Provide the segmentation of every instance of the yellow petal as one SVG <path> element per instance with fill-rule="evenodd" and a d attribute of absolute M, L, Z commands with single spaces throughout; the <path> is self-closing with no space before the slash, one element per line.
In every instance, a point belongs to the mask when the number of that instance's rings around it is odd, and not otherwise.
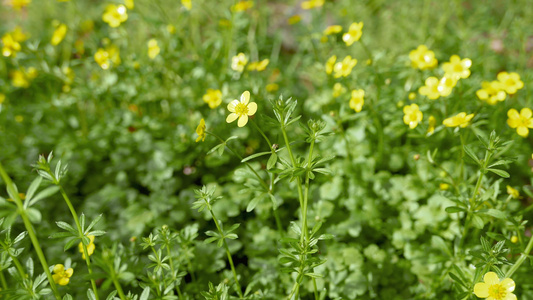
<path fill-rule="evenodd" d="M 517 300 L 516 294 L 515 296 L 513 293 L 509 293 L 501 300 Z"/>
<path fill-rule="evenodd" d="M 248 117 L 247 115 L 243 115 L 239 117 L 238 123 L 238 127 L 242 127 L 246 125 L 248 121 Z"/>
<path fill-rule="evenodd" d="M 245 91 L 241 96 L 240 101 L 241 103 L 248 104 L 250 99 L 250 93 L 249 91 Z"/>
<path fill-rule="evenodd" d="M 474 287 L 474 293 L 477 297 L 481 298 L 485 298 L 489 297 L 489 285 L 485 283 L 479 282 L 481 283 L 477 283 Z"/>
<path fill-rule="evenodd" d="M 239 105 L 239 101 L 238 100 L 234 100 L 232 101 L 228 104 L 227 109 L 231 112 L 235 112 L 235 108 L 238 103 Z"/>
<path fill-rule="evenodd" d="M 507 114 L 510 119 L 519 119 L 520 116 L 517 110 L 515 109 L 510 109 Z"/>
<path fill-rule="evenodd" d="M 523 108 L 520 113 L 520 116 L 524 118 L 528 119 L 532 117 L 533 113 L 531 110 L 532 109 L 527 108 Z"/>
<path fill-rule="evenodd" d="M 54 267 L 53 272 L 57 274 L 58 273 L 60 273 L 64 271 L 64 266 L 61 264 L 56 264 Z"/>
<path fill-rule="evenodd" d="M 517 129 L 517 133 L 521 136 L 525 138 L 526 137 L 528 136 L 529 131 L 527 127 L 523 126 L 519 126 Z"/>
<path fill-rule="evenodd" d="M 71 268 L 70 268 L 66 270 L 64 274 L 66 277 L 71 277 L 73 273 L 73 269 Z"/>
<path fill-rule="evenodd" d="M 495 272 L 489 272 L 485 274 L 483 280 L 484 278 L 484 282 L 489 285 L 499 284 L 500 281 L 499 278 Z"/>
<path fill-rule="evenodd" d="M 509 292 L 513 292 L 515 288 L 515 283 L 512 279 L 508 278 L 506 278 L 500 283 L 502 287 L 503 287 Z"/>
<path fill-rule="evenodd" d="M 231 113 L 227 116 L 226 121 L 228 123 L 230 123 L 236 120 L 239 116 L 235 113 Z"/>
<path fill-rule="evenodd" d="M 66 278 L 64 277 L 60 279 L 58 283 L 59 285 L 63 285 L 63 286 L 68 284 L 69 282 L 69 278 Z"/>
<path fill-rule="evenodd" d="M 254 115 L 256 113 L 257 109 L 257 104 L 254 102 L 250 102 L 247 107 L 248 107 L 248 113 L 246 113 L 250 116 Z"/>

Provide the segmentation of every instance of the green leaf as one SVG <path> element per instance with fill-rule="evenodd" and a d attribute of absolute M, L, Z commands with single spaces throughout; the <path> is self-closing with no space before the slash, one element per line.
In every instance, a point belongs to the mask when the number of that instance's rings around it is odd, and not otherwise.
<path fill-rule="evenodd" d="M 34 208 L 31 208 L 31 207 L 25 210 L 27 214 L 29 219 L 30 219 L 31 223 L 40 223 L 42 219 L 42 216 L 40 211 Z"/>
<path fill-rule="evenodd" d="M 241 160 L 242 164 L 243 163 L 250 160 L 255 158 L 258 157 L 270 154 L 272 152 L 262 152 L 254 154 L 253 154 Z"/>
<path fill-rule="evenodd" d="M 53 239 L 58 238 L 73 237 L 77 237 L 77 235 L 72 235 L 72 233 L 68 232 L 58 232 L 50 235 L 49 238 Z"/>
<path fill-rule="evenodd" d="M 96 300 L 95 294 L 94 293 L 92 289 L 88 289 L 87 292 L 87 296 L 89 300 Z"/>
<path fill-rule="evenodd" d="M 449 213 L 453 213 L 463 212 L 467 211 L 463 208 L 455 206 L 449 206 L 451 207 L 446 207 L 445 211 Z"/>
<path fill-rule="evenodd" d="M 474 153 L 468 146 L 464 145 L 464 147 L 463 148 L 465 153 L 473 160 L 479 165 L 481 166 L 481 163 L 477 156 Z"/>
<path fill-rule="evenodd" d="M 500 176 L 501 177 L 505 178 L 509 178 L 510 176 L 511 175 L 507 172 L 499 169 L 489 169 L 491 168 L 487 169 L 487 170 L 496 174 Z"/>
<path fill-rule="evenodd" d="M 322 278 L 323 276 L 323 275 L 315 273 L 306 273 L 303 275 L 313 278 Z"/>
<path fill-rule="evenodd" d="M 103 215 L 104 214 L 101 214 L 95 218 L 89 225 L 85 231 L 89 231 L 99 222 Z"/>
<path fill-rule="evenodd" d="M 267 170 L 269 170 L 274 167 L 277 161 L 278 157 L 276 153 L 272 153 L 272 154 L 268 160 L 267 165 Z"/>
<path fill-rule="evenodd" d="M 38 193 L 36 196 L 29 201 L 28 202 L 28 207 L 32 206 L 36 203 L 41 200 L 49 197 L 58 192 L 60 188 L 59 186 L 51 186 L 47 188 Z"/>
<path fill-rule="evenodd" d="M 140 300 L 147 300 L 149 299 L 150 291 L 150 287 L 145 287 L 139 299 Z"/>
<path fill-rule="evenodd" d="M 42 181 L 42 177 L 39 176 L 35 178 L 29 187 L 26 194 L 25 204 L 25 207 L 27 207 L 27 205 L 26 203 L 29 202 L 34 195 L 40 185 Z"/>
<path fill-rule="evenodd" d="M 74 229 L 71 225 L 67 223 L 62 221 L 58 221 L 57 223 L 56 221 L 57 226 L 60 227 L 60 228 L 70 232 L 77 236 L 78 234 L 77 230 Z"/>
<path fill-rule="evenodd" d="M 476 228 L 481 229 L 484 227 L 484 223 L 482 219 L 482 218 L 475 214 L 472 214 L 471 220 L 473 224 Z"/>
<path fill-rule="evenodd" d="M 255 207 L 256 207 L 260 200 L 262 200 L 266 194 L 264 193 L 261 194 L 255 197 L 251 200 L 247 206 L 246 211 L 249 212 L 253 211 Z"/>
<path fill-rule="evenodd" d="M 69 240 L 68 240 L 64 247 L 64 251 L 66 251 L 72 247 L 77 243 L 78 243 L 79 238 L 78 240 L 78 238 L 73 238 Z"/>
<path fill-rule="evenodd" d="M 457 283 L 464 287 L 464 288 L 468 288 L 467 286 L 458 276 L 451 272 L 448 273 L 451 278 Z"/>
<path fill-rule="evenodd" d="M 210 150 L 207 152 L 207 156 L 208 155 L 216 151 L 218 151 L 219 156 L 221 156 L 222 155 L 224 151 L 225 143 L 222 143 L 214 147 Z"/>
<path fill-rule="evenodd" d="M 503 212 L 499 210 L 495 209 L 485 209 L 479 211 L 490 216 L 500 219 L 505 220 L 506 218 L 506 214 Z"/>

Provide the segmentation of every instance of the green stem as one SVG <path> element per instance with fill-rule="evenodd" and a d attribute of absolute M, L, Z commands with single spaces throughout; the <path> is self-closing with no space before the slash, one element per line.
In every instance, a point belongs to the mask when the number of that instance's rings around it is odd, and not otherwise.
<path fill-rule="evenodd" d="M 8 289 L 7 284 L 5 277 L 3 273 L 3 270 L 0 270 L 0 281 L 2 285 L 2 289 L 5 290 L 7 290 Z"/>
<path fill-rule="evenodd" d="M 51 288 L 56 299 L 61 300 L 61 297 L 59 293 L 55 282 L 50 271 L 50 269 L 43 252 L 36 235 L 32 225 L 23 206 L 22 202 L 17 192 L 11 179 L 5 171 L 0 161 L 0 174 L 4 181 L 9 192 L 13 197 L 18 209 L 17 210 L 20 215 L 27 230 L 35 250 L 37 254 L 41 264 L 46 274 Z"/>
<path fill-rule="evenodd" d="M 219 233 L 223 239 L 223 243 L 230 265 L 234 278 L 237 288 L 238 293 L 241 299 L 245 298 L 244 297 L 238 279 L 237 275 L 229 248 L 226 242 L 224 234 L 215 215 L 212 210 L 213 209 L 208 210 L 210 211 L 211 215 Z"/>
<path fill-rule="evenodd" d="M 171 267 L 172 276 L 174 283 L 176 280 L 175 271 L 172 256 L 169 244 L 166 245 L 167 254 L 169 258 L 170 267 Z M 179 285 L 175 285 L 177 293 L 178 293 L 179 297 L 179 299 L 183 299 L 183 295 L 182 295 L 180 290 Z"/>
<path fill-rule="evenodd" d="M 527 258 L 533 247 L 533 236 L 532 236 L 529 241 L 524 252 L 522 253 L 520 257 L 516 262 L 506 274 L 506 278 L 510 278 L 514 273 L 520 266 L 525 260 Z"/>
<path fill-rule="evenodd" d="M 125 295 L 119 282 L 115 272 L 114 266 L 112 263 L 110 266 L 110 274 L 114 285 L 118 293 L 121 300 L 125 300 L 127 299 Z"/>
<path fill-rule="evenodd" d="M 84 235 L 83 228 L 82 228 L 77 214 L 68 196 L 62 187 L 56 179 L 56 184 L 60 187 L 60 191 L 74 219 L 76 226 L 78 230 L 79 237 L 81 240 Z M 95 297 L 98 300 L 99 298 L 96 284 L 94 279 L 92 276 L 93 272 L 92 270 L 90 256 L 88 253 L 87 246 L 83 241 L 81 243 L 88 271 L 90 277 L 91 285 L 93 289 Z"/>

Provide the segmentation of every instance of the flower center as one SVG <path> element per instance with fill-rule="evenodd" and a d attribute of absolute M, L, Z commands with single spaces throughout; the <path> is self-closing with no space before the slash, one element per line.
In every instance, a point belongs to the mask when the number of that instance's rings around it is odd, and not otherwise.
<path fill-rule="evenodd" d="M 495 285 L 491 285 L 489 289 L 489 297 L 492 297 L 493 299 L 498 300 L 504 299 L 507 293 L 503 286 L 500 284 L 493 284 Z"/>
<path fill-rule="evenodd" d="M 462 68 L 461 64 L 455 64 L 453 70 L 454 68 L 454 72 L 459 73 L 459 72 L 463 72 L 463 66 Z"/>
<path fill-rule="evenodd" d="M 240 103 L 236 105 L 235 109 L 235 113 L 240 116 L 247 115 L 248 113 L 248 109 L 247 105 L 243 103 Z"/>

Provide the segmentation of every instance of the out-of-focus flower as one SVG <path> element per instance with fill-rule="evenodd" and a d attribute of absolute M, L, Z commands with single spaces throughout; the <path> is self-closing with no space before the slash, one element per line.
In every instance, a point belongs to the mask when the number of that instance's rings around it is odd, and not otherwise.
<path fill-rule="evenodd" d="M 15 117 L 15 121 L 18 123 L 20 123 L 24 121 L 24 117 L 21 115 L 16 115 Z"/>
<path fill-rule="evenodd" d="M 7 0 L 7 5 L 12 7 L 17 10 L 19 10 L 25 7 L 31 3 L 31 0 Z"/>
<path fill-rule="evenodd" d="M 508 118 L 507 122 L 510 127 L 514 129 L 515 128 L 517 129 L 517 133 L 524 138 L 528 136 L 529 132 L 529 128 L 533 128 L 533 121 L 532 117 L 533 113 L 531 109 L 527 108 L 522 108 L 519 114 L 516 109 L 510 109 L 508 112 Z"/>
<path fill-rule="evenodd" d="M 440 189 L 443 190 L 448 190 L 449 188 L 449 184 L 445 183 L 440 183 L 439 186 Z"/>
<path fill-rule="evenodd" d="M 58 24 L 52 36 L 51 40 L 51 44 L 55 46 L 61 43 L 63 40 L 66 34 L 67 30 L 68 29 L 66 24 Z"/>
<path fill-rule="evenodd" d="M 305 1 L 301 3 L 301 8 L 307 10 L 323 6 L 325 2 L 325 0 L 308 0 L 310 1 Z"/>
<path fill-rule="evenodd" d="M 192 0 L 181 0 L 182 5 L 188 10 L 191 10 L 192 8 Z"/>
<path fill-rule="evenodd" d="M 357 64 L 357 60 L 348 55 L 344 58 L 342 62 L 336 62 L 333 69 L 334 73 L 334 78 L 346 77 L 351 74 L 351 72 L 353 68 Z"/>
<path fill-rule="evenodd" d="M 15 57 L 17 52 L 21 51 L 21 47 L 20 43 L 24 41 L 28 38 L 27 34 L 23 32 L 21 27 L 17 26 L 12 32 L 5 33 L 2 37 L 2 45 L 3 43 L 2 51 L 2 55 L 6 57 L 12 56 Z"/>
<path fill-rule="evenodd" d="M 5 101 L 6 97 L 4 94 L 0 93 L 0 105 Z"/>
<path fill-rule="evenodd" d="M 472 65 L 472 61 L 468 58 L 462 59 L 457 55 L 452 55 L 449 62 L 443 63 L 442 67 L 445 73 L 445 77 L 451 77 L 455 79 L 460 79 L 460 78 L 464 79 L 469 77 L 471 73 L 469 69 Z"/>
<path fill-rule="evenodd" d="M 232 69 L 238 72 L 243 72 L 245 66 L 248 62 L 248 60 L 247 56 L 243 53 L 242 52 L 232 58 L 232 62 L 231 67 Z"/>
<path fill-rule="evenodd" d="M 336 98 L 343 94 L 345 91 L 346 93 L 346 88 L 343 87 L 341 83 L 335 83 L 333 87 L 333 89 L 332 96 Z"/>
<path fill-rule="evenodd" d="M 433 133 L 435 129 L 436 123 L 436 119 L 433 115 L 429 115 L 431 116 L 428 119 L 428 127 L 427 134 L 429 135 L 433 134 Z"/>
<path fill-rule="evenodd" d="M 358 90 L 352 90 L 351 93 L 351 97 L 349 105 L 350 107 L 351 108 L 355 110 L 355 112 L 359 112 L 361 111 L 364 104 L 364 97 L 365 93 L 364 90 L 360 89 Z"/>
<path fill-rule="evenodd" d="M 438 78 L 434 77 L 430 77 L 426 79 L 425 84 L 425 85 L 419 88 L 419 93 L 426 96 L 430 99 L 433 100 L 438 99 L 441 95 L 439 89 L 439 82 Z"/>
<path fill-rule="evenodd" d="M 134 0 L 124 0 L 124 5 L 125 5 L 127 9 L 131 10 L 134 9 Z"/>
<path fill-rule="evenodd" d="M 115 46 L 111 45 L 105 48 L 106 49 L 100 48 L 98 49 L 94 56 L 95 61 L 99 64 L 101 68 L 105 70 L 110 68 L 111 64 L 115 65 L 115 66 L 120 64 L 121 62 L 119 49 Z"/>
<path fill-rule="evenodd" d="M 70 282 L 70 278 L 73 274 L 73 269 L 71 268 L 65 269 L 64 265 L 60 264 L 56 264 L 53 269 L 54 274 L 52 276 L 55 283 L 61 285 L 66 285 Z"/>
<path fill-rule="evenodd" d="M 250 94 L 249 91 L 244 91 L 240 98 L 240 101 L 236 99 L 229 103 L 227 107 L 230 113 L 226 119 L 226 123 L 230 123 L 238 119 L 238 127 L 242 127 L 246 125 L 248 121 L 248 117 L 254 115 L 257 110 L 257 104 L 254 102 L 249 102 L 250 98 Z"/>
<path fill-rule="evenodd" d="M 166 27 L 167 32 L 171 34 L 174 34 L 176 31 L 176 29 L 174 25 L 170 24 L 169 23 Z"/>
<path fill-rule="evenodd" d="M 410 100 L 414 100 L 416 97 L 416 93 L 414 92 L 410 92 L 408 95 L 408 99 Z"/>
<path fill-rule="evenodd" d="M 94 235 L 90 235 L 87 237 L 91 240 L 90 241 L 89 245 L 85 246 L 87 247 L 87 253 L 90 257 L 94 252 L 95 248 L 94 239 L 95 241 L 95 237 Z M 84 260 L 86 259 L 85 254 L 83 248 L 83 244 L 81 241 L 78 246 L 80 254 L 81 253 L 82 253 L 82 257 Z"/>
<path fill-rule="evenodd" d="M 301 20 L 301 16 L 299 15 L 294 15 L 290 17 L 287 21 L 289 25 L 293 25 L 299 23 Z"/>
<path fill-rule="evenodd" d="M 457 78 L 453 77 L 445 76 L 440 80 L 437 88 L 439 92 L 440 96 L 445 97 L 451 94 L 452 90 L 456 86 L 457 82 Z"/>
<path fill-rule="evenodd" d="M 251 62 L 248 66 L 247 69 L 251 71 L 263 71 L 267 67 L 269 63 L 269 59 L 263 59 L 263 60 L 255 62 Z"/>
<path fill-rule="evenodd" d="M 160 48 L 158 45 L 158 44 L 157 40 L 153 39 L 150 39 L 148 42 L 148 55 L 152 60 L 156 58 L 159 54 L 160 52 Z"/>
<path fill-rule="evenodd" d="M 512 293 L 515 288 L 515 284 L 513 280 L 509 278 L 506 278 L 500 281 L 498 275 L 494 272 L 487 272 L 483 278 L 484 282 L 480 282 L 475 284 L 474 289 L 474 293 L 477 297 L 482 298 L 487 298 L 487 300 L 515 300 L 518 298 Z"/>
<path fill-rule="evenodd" d="M 410 104 L 412 105 L 408 105 L 404 106 L 403 110 L 404 114 L 403 120 L 406 125 L 409 125 L 409 128 L 412 129 L 416 128 L 419 122 L 421 122 L 423 118 L 423 113 L 419 110 L 419 106 L 416 104 Z"/>
<path fill-rule="evenodd" d="M 515 94 L 518 90 L 523 88 L 524 84 L 521 80 L 519 74 L 514 72 L 509 73 L 505 72 L 500 72 L 497 76 L 498 81 L 501 83 L 501 87 L 506 93 L 511 94 Z"/>
<path fill-rule="evenodd" d="M 362 35 L 363 22 L 355 23 L 355 22 L 350 25 L 348 32 L 344 33 L 342 37 L 347 46 L 351 46 L 352 44 L 360 39 Z"/>
<path fill-rule="evenodd" d="M 326 35 L 330 35 L 340 33 L 342 30 L 342 26 L 338 25 L 330 25 L 324 30 L 323 34 Z"/>
<path fill-rule="evenodd" d="M 198 136 L 196 140 L 196 142 L 199 142 L 201 140 L 202 142 L 205 141 L 206 135 L 206 127 L 205 120 L 202 118 L 200 121 L 200 122 L 196 129 L 196 132 Z"/>
<path fill-rule="evenodd" d="M 206 93 L 206 94 L 203 95 L 203 101 L 208 104 L 211 109 L 213 109 L 217 107 L 221 104 L 222 100 L 222 94 L 220 90 L 216 89 L 208 89 Z"/>
<path fill-rule="evenodd" d="M 114 28 L 118 27 L 124 22 L 128 19 L 127 9 L 125 5 L 121 5 L 109 4 L 106 8 L 104 13 L 102 16 L 103 21 L 107 23 L 108 23 L 109 26 Z"/>
<path fill-rule="evenodd" d="M 254 6 L 254 2 L 249 0 L 247 1 L 240 1 L 237 3 L 232 7 L 233 11 L 238 12 L 242 12 L 247 10 L 253 7 Z"/>
<path fill-rule="evenodd" d="M 464 128 L 468 126 L 470 121 L 474 116 L 474 114 L 468 114 L 468 116 L 465 112 L 461 112 L 455 116 L 443 120 L 443 124 L 447 127 L 459 127 Z"/>
<path fill-rule="evenodd" d="M 267 91 L 268 92 L 274 92 L 278 90 L 279 89 L 279 85 L 276 83 L 271 83 L 267 84 L 265 88 Z"/>
<path fill-rule="evenodd" d="M 27 69 L 23 68 L 22 68 L 18 70 L 11 71 L 10 75 L 11 75 L 12 84 L 14 87 L 27 88 L 30 86 L 30 82 L 37 76 L 37 71 L 35 68 L 31 67 Z"/>
<path fill-rule="evenodd" d="M 499 81 L 493 81 L 489 82 L 483 81 L 482 84 L 482 88 L 476 92 L 476 94 L 480 100 L 486 101 L 488 104 L 493 105 L 506 99 L 506 93 L 502 86 L 502 83 Z"/>
<path fill-rule="evenodd" d="M 521 196 L 520 195 L 519 191 L 508 185 L 506 187 L 507 192 L 512 198 L 517 199 Z"/>
<path fill-rule="evenodd" d="M 337 56 L 336 55 L 332 55 L 327 61 L 325 65 L 326 73 L 328 74 L 332 74 L 337 58 Z"/>
<path fill-rule="evenodd" d="M 433 51 L 429 50 L 426 45 L 421 45 L 416 49 L 411 51 L 409 55 L 412 65 L 415 68 L 421 69 L 421 70 L 433 68 L 437 66 L 438 62 Z"/>

